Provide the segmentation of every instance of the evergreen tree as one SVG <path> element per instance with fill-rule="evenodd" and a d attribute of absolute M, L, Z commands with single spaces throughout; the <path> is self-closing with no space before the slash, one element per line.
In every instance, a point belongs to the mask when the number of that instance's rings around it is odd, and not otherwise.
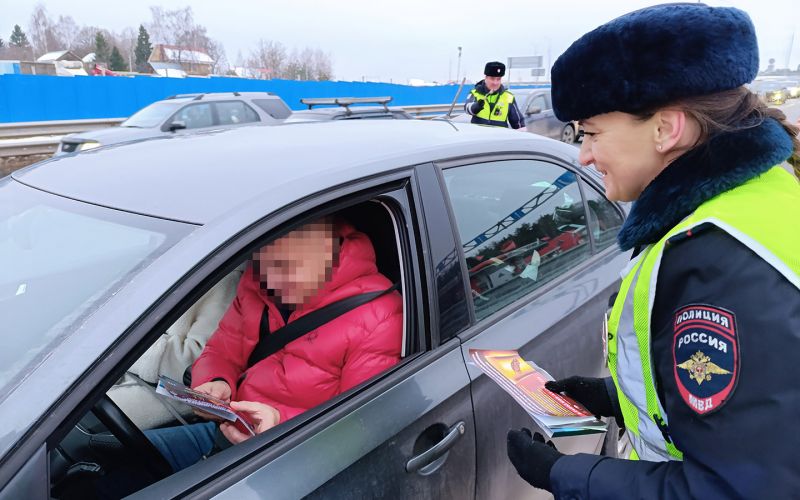
<path fill-rule="evenodd" d="M 22 30 L 19 25 L 14 25 L 12 32 L 9 39 L 9 46 L 21 48 L 28 48 L 30 45 L 26 35 Z"/>
<path fill-rule="evenodd" d="M 113 71 L 128 71 L 128 67 L 124 59 L 119 51 L 116 46 L 114 46 L 111 53 L 109 60 L 109 69 Z"/>
<path fill-rule="evenodd" d="M 0 38 L 0 49 L 1 49 L 5 46 L 4 42 L 2 38 Z"/>
<path fill-rule="evenodd" d="M 139 33 L 136 47 L 134 52 L 135 56 L 135 71 L 145 73 L 150 71 L 149 69 L 148 60 L 152 51 L 152 46 L 150 43 L 149 35 L 144 26 L 140 25 L 139 28 Z"/>
<path fill-rule="evenodd" d="M 98 32 L 95 37 L 95 62 L 100 63 L 108 64 L 110 61 L 110 48 L 102 32 Z"/>

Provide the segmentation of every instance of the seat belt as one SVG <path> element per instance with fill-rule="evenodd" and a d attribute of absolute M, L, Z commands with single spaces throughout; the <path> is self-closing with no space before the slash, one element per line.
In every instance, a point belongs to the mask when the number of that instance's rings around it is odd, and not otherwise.
<path fill-rule="evenodd" d="M 271 333 L 268 327 L 268 305 L 263 310 L 258 343 L 253 350 L 248 360 L 247 366 L 248 368 L 282 349 L 289 343 L 301 337 L 340 316 L 356 308 L 400 288 L 399 283 L 395 283 L 389 289 L 361 294 L 345 298 L 327 305 L 305 315 Z"/>
<path fill-rule="evenodd" d="M 271 333 L 269 332 L 268 311 L 268 306 L 265 305 L 260 323 L 259 340 L 248 359 L 247 368 L 248 368 L 282 349 L 286 345 L 338 317 L 358 307 L 400 288 L 400 283 L 395 283 L 389 289 L 361 294 L 345 298 L 327 305 L 303 316 Z M 184 372 L 182 380 L 187 387 L 191 387 L 191 363 Z"/>

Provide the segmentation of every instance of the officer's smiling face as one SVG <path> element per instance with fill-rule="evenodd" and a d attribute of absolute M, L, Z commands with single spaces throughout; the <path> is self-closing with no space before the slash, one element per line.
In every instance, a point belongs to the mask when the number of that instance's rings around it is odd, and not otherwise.
<path fill-rule="evenodd" d="M 485 76 L 484 82 L 486 86 L 490 92 L 495 92 L 501 87 L 502 77 L 492 76 Z"/>
<path fill-rule="evenodd" d="M 634 201 L 664 167 L 663 156 L 657 152 L 654 131 L 657 127 L 649 120 L 641 120 L 630 114 L 619 112 L 613 112 L 595 116 L 580 122 L 585 132 L 578 159 L 583 166 L 593 164 L 603 176 L 606 195 L 612 201 Z"/>

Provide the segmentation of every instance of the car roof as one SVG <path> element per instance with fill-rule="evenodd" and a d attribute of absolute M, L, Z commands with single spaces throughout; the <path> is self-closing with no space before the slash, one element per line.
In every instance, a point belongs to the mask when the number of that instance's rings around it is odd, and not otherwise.
<path fill-rule="evenodd" d="M 225 100 L 248 99 L 273 99 L 280 100 L 280 97 L 269 92 L 216 92 L 214 93 L 203 93 L 177 94 L 166 98 L 158 102 L 185 102 L 195 100 Z"/>
<path fill-rule="evenodd" d="M 74 155 L 59 156 L 13 173 L 15 180 L 45 191 L 78 200 L 137 213 L 203 225 L 230 212 L 236 207 L 256 198 L 272 200 L 272 210 L 324 189 L 389 170 L 440 159 L 498 151 L 533 151 L 550 150 L 562 157 L 576 156 L 575 148 L 551 140 L 503 129 L 451 123 L 443 120 L 346 120 L 302 123 L 272 127 L 248 126 L 198 134 L 176 135 L 128 144 L 112 145 Z"/>

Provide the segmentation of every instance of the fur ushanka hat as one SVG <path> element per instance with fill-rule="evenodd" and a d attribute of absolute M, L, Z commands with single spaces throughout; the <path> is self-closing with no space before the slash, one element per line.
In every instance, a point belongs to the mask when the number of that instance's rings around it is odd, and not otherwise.
<path fill-rule="evenodd" d="M 709 94 L 738 87 L 753 80 L 758 73 L 759 57 L 754 27 L 747 13 L 735 8 L 716 8 L 697 3 L 679 3 L 653 6 L 629 13 L 611 21 L 584 35 L 570 46 L 556 61 L 551 71 L 553 110 L 560 121 L 578 120 L 613 111 L 633 113 L 648 110 L 680 98 Z"/>

